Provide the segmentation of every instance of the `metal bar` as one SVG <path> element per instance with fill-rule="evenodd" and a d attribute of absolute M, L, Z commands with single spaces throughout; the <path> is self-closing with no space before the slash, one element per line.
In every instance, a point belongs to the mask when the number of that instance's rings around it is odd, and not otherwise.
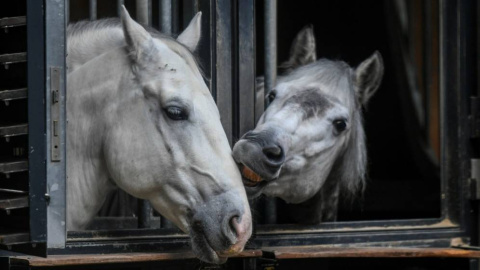
<path fill-rule="evenodd" d="M 160 0 L 160 13 L 159 11 L 160 17 L 159 19 L 160 23 L 160 31 L 165 34 L 170 35 L 172 34 L 172 1 L 170 0 Z"/>
<path fill-rule="evenodd" d="M 20 172 L 29 170 L 29 166 L 28 161 L 24 160 L 23 161 L 19 161 L 3 162 L 0 163 L 0 173 L 2 173 L 6 174 Z"/>
<path fill-rule="evenodd" d="M 216 52 L 215 17 L 216 13 L 215 12 L 216 9 L 214 0 L 199 0 L 198 6 L 198 10 L 202 12 L 202 22 L 201 20 L 202 37 L 201 41 L 202 45 L 197 47 L 197 52 L 200 57 L 204 72 L 207 84 L 215 101 L 216 98 L 216 92 L 214 83 L 215 79 L 215 62 Z"/>
<path fill-rule="evenodd" d="M 239 98 L 239 123 L 238 136 L 240 137 L 248 131 L 254 129 L 255 125 L 255 107 L 254 109 L 255 101 L 255 27 L 255 5 L 253 0 L 243 0 L 238 6 L 238 33 L 239 37 L 238 41 L 239 57 L 238 56 L 239 64 L 238 84 Z"/>
<path fill-rule="evenodd" d="M 117 0 L 117 16 L 120 16 L 121 12 L 121 6 L 124 5 L 124 0 Z"/>
<path fill-rule="evenodd" d="M 27 88 L 19 88 L 21 89 L 5 90 L 0 91 L 0 100 L 5 101 L 13 100 L 18 99 L 22 99 L 27 98 Z"/>
<path fill-rule="evenodd" d="M 195 8 L 195 0 L 182 0 L 182 10 L 183 14 L 182 18 L 182 22 L 181 24 L 183 29 L 185 29 L 188 25 L 190 21 L 196 13 L 197 12 Z"/>
<path fill-rule="evenodd" d="M 18 53 L 6 54 L 0 55 L 0 64 L 9 64 L 22 62 L 26 62 L 27 60 L 27 53 L 25 52 L 20 52 L 22 53 Z"/>
<path fill-rule="evenodd" d="M 45 216 L 48 218 L 47 229 L 47 244 L 49 248 L 60 248 L 65 247 L 66 237 L 66 153 L 65 145 L 66 143 L 66 110 L 65 106 L 66 98 L 66 74 L 65 61 L 66 37 L 65 12 L 66 8 L 63 1 L 45 1 L 46 5 L 45 18 L 45 51 L 44 55 L 45 61 L 45 101 L 43 105 L 46 110 L 44 115 L 46 124 L 46 131 L 44 134 L 48 139 L 45 148 L 51 150 L 46 152 L 42 165 L 46 168 L 46 177 L 47 185 L 42 192 L 42 197 L 48 198 L 49 202 Z M 30 132 L 36 131 L 32 126 L 32 122 L 29 121 Z M 29 102 L 31 97 L 29 92 Z"/>
<path fill-rule="evenodd" d="M 264 19 L 265 29 L 264 27 L 265 34 L 264 41 L 265 57 L 264 61 L 265 69 L 265 94 L 274 88 L 276 82 L 277 72 L 277 0 L 265 0 L 265 10 Z M 265 108 L 269 105 L 265 104 Z"/>
<path fill-rule="evenodd" d="M 138 205 L 138 228 L 150 228 L 151 226 L 152 208 L 150 204 L 147 200 L 139 200 Z"/>
<path fill-rule="evenodd" d="M 433 56 L 432 51 L 433 47 L 432 10 L 432 5 L 431 0 L 423 0 L 422 17 L 423 23 L 422 23 L 424 32 L 422 36 L 423 66 L 424 66 L 422 71 L 423 81 L 424 94 L 423 98 L 424 104 L 424 132 L 425 138 L 427 143 L 430 144 L 429 136 L 430 132 L 430 126 L 431 90 L 433 81 L 432 74 L 432 60 Z"/>
<path fill-rule="evenodd" d="M 0 19 L 0 28 L 7 28 L 19 26 L 22 26 L 26 24 L 26 17 L 24 16 L 20 16 L 18 17 L 12 17 L 4 18 Z"/>
<path fill-rule="evenodd" d="M 275 87 L 277 74 L 277 0 L 265 0 L 264 15 L 265 33 L 264 42 L 265 56 L 264 60 L 265 78 L 265 85 L 264 90 L 266 94 Z M 265 224 L 275 224 L 277 214 L 275 198 L 265 198 Z M 268 106 L 267 99 L 265 101 L 265 110 Z"/>
<path fill-rule="evenodd" d="M 159 28 L 161 32 L 167 35 L 171 35 L 172 33 L 172 0 L 159 0 Z M 171 228 L 175 226 L 168 220 L 165 217 L 161 216 L 160 219 L 160 226 L 163 228 Z"/>
<path fill-rule="evenodd" d="M 148 26 L 152 26 L 153 22 L 153 9 L 152 0 L 148 0 Z"/>
<path fill-rule="evenodd" d="M 97 19 L 97 0 L 89 0 L 89 17 L 92 21 Z"/>
<path fill-rule="evenodd" d="M 149 1 L 147 0 L 136 0 L 136 20 L 141 24 L 146 25 L 150 25 L 149 16 Z"/>
<path fill-rule="evenodd" d="M 4 198 L 0 199 L 0 210 L 10 210 L 23 208 L 27 208 L 29 205 L 29 196 L 20 196 L 16 195 L 16 196 L 9 198 Z"/>
<path fill-rule="evenodd" d="M 216 70 L 216 82 L 215 82 L 217 91 L 216 94 L 217 107 L 221 113 L 221 121 L 230 145 L 232 145 L 232 120 L 233 115 L 232 104 L 232 89 L 233 91 L 232 72 L 233 67 L 232 58 L 232 39 L 231 32 L 232 26 L 231 1 L 216 0 Z"/>
<path fill-rule="evenodd" d="M 47 207 L 45 195 L 46 187 L 46 168 L 45 164 L 46 150 L 46 118 L 45 120 L 46 110 L 44 102 L 46 89 L 45 72 L 45 46 L 46 42 L 45 23 L 45 6 L 44 1 L 32 0 L 27 0 L 27 39 L 28 63 L 27 67 L 28 81 L 28 120 L 30 131 L 28 135 L 29 184 L 30 224 L 30 229 L 31 241 L 34 243 L 45 243 L 47 232 Z M 63 19 L 60 25 L 65 25 Z"/>
<path fill-rule="evenodd" d="M 0 126 L 0 137 L 6 137 L 15 136 L 24 135 L 28 133 L 28 124 L 19 124 L 21 125 L 4 126 Z"/>
<path fill-rule="evenodd" d="M 67 24 L 67 26 L 70 21 L 70 0 L 65 0 L 65 24 Z"/>

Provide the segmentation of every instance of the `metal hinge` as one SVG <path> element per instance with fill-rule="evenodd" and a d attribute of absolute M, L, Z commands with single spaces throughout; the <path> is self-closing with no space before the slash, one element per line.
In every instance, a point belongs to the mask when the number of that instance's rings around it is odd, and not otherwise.
<path fill-rule="evenodd" d="M 62 73 L 62 69 L 58 67 L 50 67 L 50 74 L 51 102 L 50 106 L 51 128 L 51 161 L 56 162 L 60 161 L 61 157 L 60 158 L 61 152 L 60 147 L 61 139 L 59 127 L 60 122 L 60 86 Z"/>

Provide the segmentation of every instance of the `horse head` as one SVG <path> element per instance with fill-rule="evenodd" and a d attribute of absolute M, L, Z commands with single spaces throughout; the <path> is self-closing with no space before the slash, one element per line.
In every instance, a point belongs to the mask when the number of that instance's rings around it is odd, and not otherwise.
<path fill-rule="evenodd" d="M 70 111 L 69 132 L 73 135 L 69 140 L 72 163 L 68 170 L 71 177 L 89 178 L 106 179 L 135 197 L 148 200 L 156 210 L 191 236 L 193 250 L 199 258 L 209 262 L 224 262 L 227 257 L 242 251 L 251 233 L 251 214 L 240 174 L 231 154 L 231 149 L 220 121 L 220 114 L 190 50 L 194 51 L 200 37 L 200 13 L 195 17 L 185 31 L 175 40 L 149 32 L 131 18 L 124 7 L 121 15 L 124 46 L 109 51 L 89 61 L 69 74 L 69 85 Z"/>
<path fill-rule="evenodd" d="M 235 160 L 241 167 L 244 182 L 249 196 L 254 197 L 262 193 L 268 196 L 280 197 L 289 203 L 302 203 L 315 196 L 324 184 L 328 177 L 333 177 L 347 190 L 354 192 L 362 187 L 365 177 L 366 158 L 365 137 L 362 121 L 362 108 L 379 87 L 383 74 L 383 62 L 380 54 L 376 52 L 356 68 L 352 68 L 342 61 L 316 60 L 315 41 L 312 28 L 308 27 L 300 32 L 293 43 L 290 59 L 279 66 L 286 71 L 284 75 L 279 77 L 275 87 L 265 95 L 269 105 L 259 120 L 255 129 L 245 134 L 236 144 L 233 151 Z M 263 84 L 260 78 L 257 90 L 263 91 Z"/>

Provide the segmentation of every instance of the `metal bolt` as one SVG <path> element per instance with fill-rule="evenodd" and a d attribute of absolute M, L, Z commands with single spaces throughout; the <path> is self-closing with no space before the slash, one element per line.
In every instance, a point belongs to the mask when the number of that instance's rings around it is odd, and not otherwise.
<path fill-rule="evenodd" d="M 9 101 L 8 100 L 4 100 L 5 106 L 9 106 Z"/>
<path fill-rule="evenodd" d="M 6 179 L 10 179 L 10 174 L 8 173 L 5 174 Z"/>
<path fill-rule="evenodd" d="M 9 64 L 4 64 L 4 69 L 7 70 L 9 69 Z"/>
<path fill-rule="evenodd" d="M 9 137 L 5 137 L 5 140 L 7 143 L 10 142 L 10 138 Z"/>

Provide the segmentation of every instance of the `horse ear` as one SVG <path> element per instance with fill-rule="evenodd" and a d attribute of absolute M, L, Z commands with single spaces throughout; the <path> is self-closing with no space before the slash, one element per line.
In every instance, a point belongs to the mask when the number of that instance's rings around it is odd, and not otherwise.
<path fill-rule="evenodd" d="M 195 16 L 190 22 L 186 29 L 178 36 L 177 41 L 181 43 L 191 50 L 192 52 L 195 51 L 201 36 L 201 20 L 202 12 L 198 12 Z"/>
<path fill-rule="evenodd" d="M 384 67 L 383 60 L 381 54 L 377 51 L 375 51 L 372 56 L 363 61 L 355 70 L 355 80 L 357 88 L 359 100 L 362 106 L 366 106 L 369 100 L 378 89 L 381 83 L 383 77 L 384 71 Z"/>
<path fill-rule="evenodd" d="M 313 26 L 309 25 L 303 28 L 297 35 L 292 43 L 290 51 L 290 59 L 279 66 L 287 71 L 315 62 L 317 60 L 316 53 L 316 43 L 314 35 Z"/>
<path fill-rule="evenodd" d="M 149 58 L 155 48 L 151 35 L 139 24 L 132 19 L 129 14 L 125 7 L 122 4 L 121 11 L 121 18 L 123 30 L 129 53 L 132 58 L 132 60 L 138 63 L 144 60 Z"/>

